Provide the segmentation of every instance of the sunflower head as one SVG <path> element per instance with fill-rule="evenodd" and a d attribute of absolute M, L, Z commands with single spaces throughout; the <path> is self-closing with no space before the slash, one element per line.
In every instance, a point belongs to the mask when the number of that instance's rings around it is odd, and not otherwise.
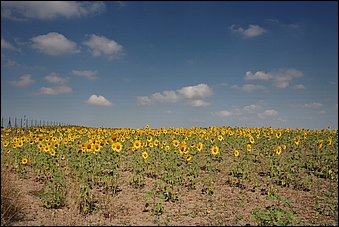
<path fill-rule="evenodd" d="M 145 160 L 146 159 L 148 158 L 148 154 L 145 150 L 142 154 L 142 156 Z"/>

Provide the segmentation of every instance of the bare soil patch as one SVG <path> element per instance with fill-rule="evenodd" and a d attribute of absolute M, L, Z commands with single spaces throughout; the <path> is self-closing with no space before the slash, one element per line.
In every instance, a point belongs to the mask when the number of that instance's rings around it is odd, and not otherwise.
<path fill-rule="evenodd" d="M 68 191 L 66 205 L 59 209 L 47 209 L 36 193 L 44 187 L 44 182 L 38 180 L 34 174 L 29 174 L 27 179 L 20 179 L 15 171 L 10 171 L 11 177 L 14 184 L 20 189 L 23 208 L 19 215 L 19 220 L 13 221 L 10 225 L 17 226 L 69 225 L 79 226 L 84 225 L 120 225 L 146 226 L 166 225 L 177 226 L 182 225 L 189 226 L 198 225 L 196 226 L 233 225 L 239 226 L 248 225 L 257 225 L 256 221 L 251 221 L 251 217 L 255 208 L 268 209 L 277 202 L 268 200 L 267 190 L 265 184 L 255 187 L 250 184 L 234 184 L 228 181 L 227 173 L 217 173 L 213 193 L 208 194 L 199 183 L 193 190 L 188 187 L 181 187 L 177 200 L 169 201 L 156 197 L 152 200 L 144 198 L 145 192 L 151 190 L 156 180 L 147 176 L 144 186 L 140 188 L 135 188 L 129 184 L 128 171 L 120 171 L 119 188 L 115 193 L 103 192 L 99 187 L 93 189 L 95 199 L 91 211 L 86 214 L 80 212 L 78 204 L 73 199 L 77 193 L 76 188 L 72 186 L 75 182 L 68 181 Z M 282 203 L 278 206 L 287 212 L 297 211 L 293 215 L 296 220 L 295 225 L 338 225 L 338 183 L 318 178 L 314 187 L 310 191 L 297 190 L 287 187 L 277 187 L 277 194 L 283 199 L 288 199 L 290 206 Z M 147 212 L 157 203 L 161 204 L 162 210 L 158 215 Z M 153 203 L 149 207 L 145 208 L 146 202 Z"/>

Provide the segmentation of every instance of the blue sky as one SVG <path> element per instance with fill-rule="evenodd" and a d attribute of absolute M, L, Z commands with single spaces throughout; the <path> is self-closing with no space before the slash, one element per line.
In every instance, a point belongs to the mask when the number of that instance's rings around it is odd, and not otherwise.
<path fill-rule="evenodd" d="M 228 126 L 249 127 L 299 128 L 320 129 L 330 126 L 334 129 L 338 129 L 338 1 L 239 2 L 214 1 L 164 2 L 12 2 L 1 1 L 1 117 L 21 118 L 25 115 L 29 119 L 64 122 L 69 124 L 93 127 L 111 127 L 140 128 L 148 124 L 151 128 Z"/>

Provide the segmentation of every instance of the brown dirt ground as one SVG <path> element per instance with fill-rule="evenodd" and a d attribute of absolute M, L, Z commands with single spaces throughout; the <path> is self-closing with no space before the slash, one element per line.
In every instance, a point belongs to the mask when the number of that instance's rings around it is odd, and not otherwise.
<path fill-rule="evenodd" d="M 169 225 L 174 226 L 230 225 L 242 226 L 245 225 L 258 225 L 250 220 L 253 209 L 257 207 L 264 208 L 273 204 L 267 198 L 267 192 L 264 186 L 260 186 L 253 189 L 253 186 L 241 187 L 227 183 L 228 176 L 224 174 L 218 173 L 213 195 L 202 194 L 202 184 L 198 184 L 195 190 L 189 190 L 184 187 L 179 195 L 179 200 L 174 202 L 167 202 L 160 198 L 156 198 L 156 202 L 161 203 L 164 208 L 163 212 L 160 216 L 152 215 L 145 211 L 144 204 L 145 205 L 144 193 L 152 188 L 155 179 L 146 177 L 145 186 L 141 189 L 134 188 L 128 184 L 127 172 L 122 172 L 119 182 L 119 192 L 113 195 L 105 194 L 96 190 L 97 203 L 93 213 L 85 215 L 80 213 L 76 204 L 73 204 L 71 199 L 66 200 L 66 206 L 60 209 L 48 209 L 43 206 L 43 202 L 33 193 L 43 188 L 43 184 L 35 180 L 34 175 L 27 179 L 19 179 L 16 173 L 12 172 L 12 179 L 17 186 L 21 189 L 24 203 L 24 211 L 21 215 L 21 219 L 12 223 L 13 226 L 70 225 L 78 226 L 83 225 L 109 225 L 120 226 L 124 225 L 143 226 Z M 316 205 L 316 195 L 326 191 L 329 187 L 329 182 L 319 178 L 318 186 L 322 188 L 312 188 L 311 191 L 299 191 L 288 188 L 277 187 L 278 193 L 282 198 L 287 198 L 291 203 L 292 208 L 297 211 L 296 218 L 304 221 L 305 225 L 338 225 L 338 203 L 335 204 L 336 211 L 332 212 L 325 212 L 330 209 L 328 203 L 318 204 L 318 210 L 315 209 Z M 338 198 L 338 186 L 336 182 L 330 183 L 335 189 L 333 197 Z M 281 205 L 283 209 L 289 210 L 291 209 Z M 75 194 L 70 190 L 69 195 Z"/>

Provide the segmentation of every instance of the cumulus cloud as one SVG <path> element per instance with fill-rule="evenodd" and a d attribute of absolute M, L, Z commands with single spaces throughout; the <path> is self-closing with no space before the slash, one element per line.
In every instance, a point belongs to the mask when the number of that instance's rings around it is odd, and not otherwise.
<path fill-rule="evenodd" d="M 31 74 L 26 74 L 22 76 L 21 75 L 20 80 L 16 81 L 9 81 L 9 84 L 13 85 L 11 86 L 22 87 L 27 86 L 35 83 L 35 81 L 31 79 Z"/>
<path fill-rule="evenodd" d="M 202 100 L 189 100 L 188 103 L 190 106 L 197 107 L 206 107 L 210 105 L 211 104 Z"/>
<path fill-rule="evenodd" d="M 95 76 L 98 74 L 97 70 L 93 71 L 87 70 L 80 71 L 76 70 L 72 70 L 71 73 L 74 75 L 84 77 L 88 79 L 93 80 L 97 79 L 98 77 Z"/>
<path fill-rule="evenodd" d="M 100 95 L 98 96 L 94 94 L 90 96 L 88 100 L 84 101 L 88 104 L 98 106 L 100 106 L 109 107 L 114 105 L 103 96 Z"/>
<path fill-rule="evenodd" d="M 265 29 L 257 25 L 252 25 L 251 23 L 247 29 L 243 29 L 242 27 L 236 28 L 237 26 L 234 24 L 229 27 L 233 33 L 238 33 L 242 35 L 246 38 L 249 38 L 257 36 L 262 35 L 262 34 L 268 32 Z"/>
<path fill-rule="evenodd" d="M 246 77 L 245 75 L 244 80 L 257 80 L 255 79 L 262 80 L 268 80 L 274 77 L 272 76 L 274 75 L 268 74 L 267 74 L 263 71 L 257 71 L 254 75 L 252 72 L 248 71 L 246 73 Z"/>
<path fill-rule="evenodd" d="M 296 85 L 293 87 L 296 89 L 306 89 L 306 87 L 304 85 L 300 84 Z"/>
<path fill-rule="evenodd" d="M 269 116 L 273 116 L 278 115 L 278 112 L 275 110 L 266 110 L 262 113 L 259 113 L 258 116 L 260 118 L 265 119 L 265 117 Z"/>
<path fill-rule="evenodd" d="M 293 79 L 295 78 L 299 78 L 303 76 L 302 72 L 296 69 L 292 68 L 288 69 L 280 69 L 266 73 L 263 71 L 258 71 L 254 74 L 250 71 L 246 72 L 246 77 L 245 75 L 244 80 L 271 80 L 273 81 L 273 85 L 277 88 L 286 88 L 289 86 L 289 82 Z M 304 89 L 306 88 L 302 85 L 296 85 L 295 88 L 298 89 Z"/>
<path fill-rule="evenodd" d="M 250 84 L 246 84 L 241 87 L 237 86 L 239 85 L 234 85 L 230 88 L 236 89 L 240 89 L 247 92 L 250 92 L 254 90 L 266 90 L 267 88 L 265 86 L 261 85 Z"/>
<path fill-rule="evenodd" d="M 67 78 L 60 77 L 57 73 L 53 72 L 43 78 L 50 83 L 56 84 L 60 84 L 61 85 L 67 83 L 69 80 L 68 76 Z"/>
<path fill-rule="evenodd" d="M 55 32 L 51 32 L 47 34 L 34 37 L 30 40 L 34 43 L 31 46 L 31 47 L 38 50 L 43 53 L 54 56 L 71 53 L 73 54 L 81 52 L 78 48 L 76 43 L 67 39 L 66 37 L 61 34 Z"/>
<path fill-rule="evenodd" d="M 73 92 L 72 88 L 64 85 L 60 85 L 62 86 L 50 87 L 44 87 L 40 88 L 39 92 L 36 94 L 41 95 L 54 95 L 65 94 L 69 94 Z"/>
<path fill-rule="evenodd" d="M 323 104 L 316 102 L 312 102 L 314 103 L 306 104 L 302 105 L 303 108 L 313 108 L 311 109 L 315 108 L 318 108 L 322 106 L 323 106 Z"/>
<path fill-rule="evenodd" d="M 123 47 L 116 42 L 117 41 L 111 40 L 109 39 L 104 36 L 98 36 L 94 34 L 88 36 L 91 37 L 86 41 L 83 42 L 83 44 L 89 47 L 89 52 L 91 52 L 94 57 L 99 57 L 97 56 L 105 55 L 111 60 L 115 58 L 119 58 L 122 54 Z"/>
<path fill-rule="evenodd" d="M 267 104 L 264 100 L 260 100 L 255 104 L 253 104 L 242 107 L 243 108 L 233 105 L 231 109 L 232 110 L 223 110 L 218 112 L 212 113 L 212 115 L 216 115 L 220 117 L 226 117 L 234 115 L 241 115 L 247 113 L 251 114 L 252 115 L 257 112 L 261 109 L 263 105 Z"/>
<path fill-rule="evenodd" d="M 242 109 L 249 113 L 255 113 L 256 111 L 261 109 L 263 107 L 259 104 L 253 104 L 246 106 Z"/>
<path fill-rule="evenodd" d="M 233 113 L 229 111 L 225 110 L 224 110 L 217 112 L 211 114 L 214 115 L 214 114 L 220 117 L 228 117 L 233 115 Z"/>
<path fill-rule="evenodd" d="M 193 98 L 204 98 L 212 95 L 213 93 L 212 89 L 206 84 L 199 84 L 195 86 L 188 86 L 178 90 L 177 91 L 185 97 L 190 99 Z"/>
<path fill-rule="evenodd" d="M 163 94 L 159 93 L 157 93 L 153 94 L 150 98 L 152 99 L 150 100 L 153 100 L 157 102 L 175 102 L 179 101 L 180 98 L 178 96 L 175 92 L 176 91 L 164 91 Z"/>
<path fill-rule="evenodd" d="M 149 96 L 137 96 L 137 104 L 140 105 L 148 105 L 157 103 L 162 102 L 177 102 L 182 99 L 198 99 L 200 100 L 191 100 L 187 103 L 192 106 L 207 106 L 210 104 L 208 103 L 203 101 L 202 99 L 209 96 L 213 94 L 213 92 L 211 88 L 206 84 L 199 84 L 195 86 L 190 86 L 184 87 L 175 91 L 171 90 L 172 91 L 165 91 L 161 93 L 155 93 Z"/>
<path fill-rule="evenodd" d="M 1 49 L 7 49 L 16 51 L 20 51 L 19 50 L 15 48 L 12 44 L 6 41 L 2 38 L 1 39 Z"/>
<path fill-rule="evenodd" d="M 85 2 L 79 1 L 16 1 L 1 1 L 1 16 L 5 18 L 21 21 L 26 20 L 30 18 L 41 19 L 54 19 L 58 17 L 63 17 L 68 19 L 74 17 L 80 17 L 103 12 L 105 10 L 106 6 L 104 2 L 100 1 Z"/>

